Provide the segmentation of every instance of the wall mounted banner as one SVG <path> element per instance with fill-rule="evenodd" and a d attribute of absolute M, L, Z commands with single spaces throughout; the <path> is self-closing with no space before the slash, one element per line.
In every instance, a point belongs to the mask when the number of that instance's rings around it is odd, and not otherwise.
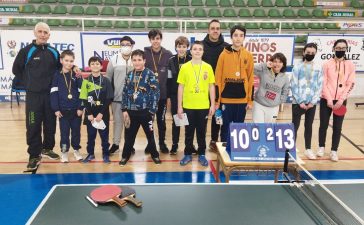
<path fill-rule="evenodd" d="M 348 49 L 346 53 L 346 57 L 348 60 L 352 60 L 356 67 L 356 72 L 364 72 L 364 35 L 336 35 L 338 36 L 332 35 L 309 35 L 307 40 L 308 44 L 310 42 L 316 43 L 318 47 L 318 52 L 314 60 L 316 62 L 321 64 L 328 59 L 332 58 L 334 55 L 333 46 L 334 42 L 338 39 L 346 39 L 349 45 Z"/>

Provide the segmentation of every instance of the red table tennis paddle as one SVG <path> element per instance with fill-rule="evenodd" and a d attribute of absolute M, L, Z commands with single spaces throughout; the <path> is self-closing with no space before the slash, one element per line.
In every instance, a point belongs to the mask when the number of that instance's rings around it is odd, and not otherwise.
<path fill-rule="evenodd" d="M 104 204 L 102 203 L 114 202 L 120 206 L 121 207 L 125 206 L 128 203 L 124 200 L 119 198 L 122 192 L 122 189 L 119 187 L 115 185 L 106 185 L 94 189 L 90 194 L 91 199 L 97 203 Z"/>
<path fill-rule="evenodd" d="M 341 107 L 335 110 L 333 110 L 333 114 L 337 116 L 344 116 L 346 114 L 347 110 L 346 106 L 344 105 L 341 106 Z"/>
<path fill-rule="evenodd" d="M 122 190 L 122 194 L 120 196 L 121 199 L 123 200 L 131 203 L 138 207 L 141 207 L 143 202 L 135 198 L 136 194 L 135 189 L 132 188 L 127 186 L 121 186 Z"/>

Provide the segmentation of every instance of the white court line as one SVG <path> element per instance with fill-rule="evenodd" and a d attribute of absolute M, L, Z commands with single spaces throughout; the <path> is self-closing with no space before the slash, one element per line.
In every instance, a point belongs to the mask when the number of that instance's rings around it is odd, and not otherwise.
<path fill-rule="evenodd" d="M 41 210 L 48 199 L 54 191 L 58 185 L 56 185 L 51 188 L 51 189 L 42 201 L 35 211 L 29 219 L 26 224 L 26 225 L 30 225 L 33 221 L 39 212 Z"/>

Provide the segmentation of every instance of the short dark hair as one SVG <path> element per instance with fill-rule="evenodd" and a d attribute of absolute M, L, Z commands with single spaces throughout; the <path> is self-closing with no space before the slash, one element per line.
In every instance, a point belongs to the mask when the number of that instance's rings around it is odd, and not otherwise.
<path fill-rule="evenodd" d="M 244 27 L 241 25 L 235 25 L 231 28 L 230 33 L 231 37 L 232 37 L 234 32 L 237 30 L 239 30 L 243 32 L 244 34 L 244 38 L 246 35 L 246 31 L 245 27 Z"/>
<path fill-rule="evenodd" d="M 101 65 L 102 65 L 102 61 L 101 58 L 94 56 L 92 57 L 90 57 L 88 61 L 88 63 L 89 67 L 91 63 L 94 62 L 99 62 L 100 64 Z"/>
<path fill-rule="evenodd" d="M 61 53 L 60 58 L 62 59 L 67 55 L 72 57 L 75 58 L 75 55 L 73 51 L 69 50 L 65 50 Z"/>
<path fill-rule="evenodd" d="M 203 42 L 201 41 L 196 40 L 196 41 L 191 44 L 191 49 L 190 47 L 191 51 L 195 44 L 196 45 L 202 45 L 203 49 L 204 47 Z"/>
<path fill-rule="evenodd" d="M 135 43 L 135 41 L 129 36 L 123 36 L 120 40 L 120 42 L 125 41 L 131 42 L 129 43 L 132 45 L 136 44 Z"/>
<path fill-rule="evenodd" d="M 135 56 L 140 56 L 144 59 L 145 59 L 145 55 L 143 50 L 138 49 L 134 50 L 131 54 L 131 58 L 133 58 Z"/>
<path fill-rule="evenodd" d="M 344 39 L 339 39 L 335 41 L 334 44 L 333 48 L 335 48 L 338 43 L 345 43 L 348 48 L 348 44 L 346 40 Z"/>
<path fill-rule="evenodd" d="M 286 72 L 287 62 L 287 60 L 283 53 L 278 52 L 280 53 L 276 53 L 270 58 L 270 62 L 271 60 L 272 62 L 276 59 L 280 60 L 283 64 L 283 66 L 280 71 L 281 73 Z"/>
<path fill-rule="evenodd" d="M 220 21 L 216 19 L 211 20 L 208 24 L 208 28 L 210 28 L 210 25 L 213 23 L 219 23 L 220 25 Z"/>
<path fill-rule="evenodd" d="M 153 29 L 149 31 L 148 36 L 149 39 L 153 39 L 157 36 L 159 35 L 162 40 L 162 32 L 158 29 Z"/>
<path fill-rule="evenodd" d="M 190 44 L 188 38 L 184 36 L 179 36 L 175 41 L 175 47 L 177 47 L 179 45 L 186 45 L 188 48 Z"/>

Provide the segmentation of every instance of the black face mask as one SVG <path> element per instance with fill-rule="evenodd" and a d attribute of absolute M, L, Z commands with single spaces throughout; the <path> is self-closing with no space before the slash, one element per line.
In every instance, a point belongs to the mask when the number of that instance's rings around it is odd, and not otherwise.
<path fill-rule="evenodd" d="M 304 57 L 306 61 L 310 62 L 311 61 L 315 58 L 315 55 L 306 54 Z"/>
<path fill-rule="evenodd" d="M 345 51 L 335 51 L 335 55 L 337 58 L 341 58 L 345 56 Z"/>

